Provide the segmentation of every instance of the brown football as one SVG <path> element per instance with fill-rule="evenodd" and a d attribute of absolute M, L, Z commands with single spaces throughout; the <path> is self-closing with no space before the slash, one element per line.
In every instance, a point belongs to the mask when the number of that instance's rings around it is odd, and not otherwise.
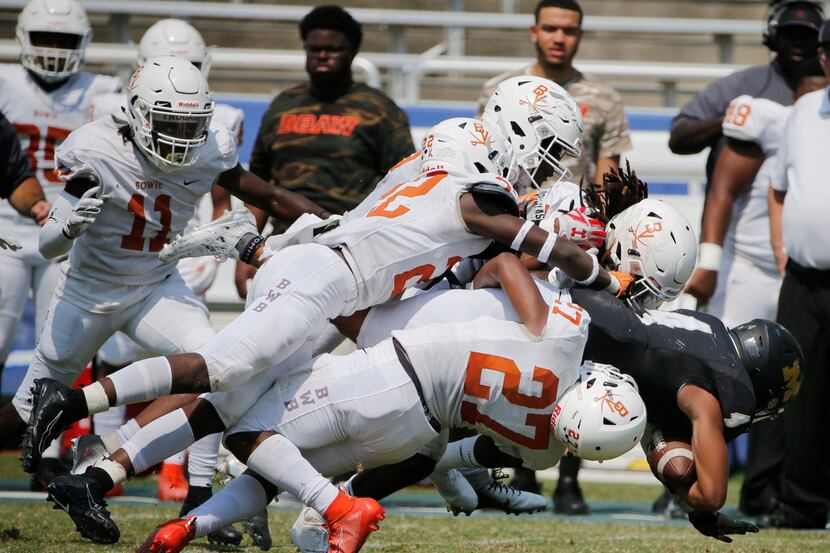
<path fill-rule="evenodd" d="M 681 439 L 673 436 L 667 436 L 658 430 L 655 431 L 649 444 L 649 449 L 647 453 L 647 459 L 650 467 L 655 476 L 671 489 L 686 488 L 696 481 L 696 469 L 691 445 L 689 440 L 685 438 Z"/>

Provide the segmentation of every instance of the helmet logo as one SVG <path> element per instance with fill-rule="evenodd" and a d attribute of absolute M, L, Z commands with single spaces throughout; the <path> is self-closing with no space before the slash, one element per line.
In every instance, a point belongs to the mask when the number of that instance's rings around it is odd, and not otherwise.
<path fill-rule="evenodd" d="M 795 360 L 792 364 L 782 369 L 785 385 L 783 400 L 784 404 L 797 395 L 800 389 L 800 364 L 798 360 Z"/>
<path fill-rule="evenodd" d="M 135 89 L 138 80 L 143 68 L 143 65 L 137 68 L 133 73 L 130 80 L 129 85 L 129 89 L 131 90 Z"/>
<path fill-rule="evenodd" d="M 531 102 L 522 97 L 519 101 L 519 104 L 528 106 L 533 114 L 539 113 L 541 107 L 547 107 L 548 98 L 546 94 L 549 89 L 543 85 L 538 85 L 533 91 L 535 97 Z"/>
<path fill-rule="evenodd" d="M 486 146 L 490 141 L 490 133 L 485 129 L 483 125 L 479 123 L 474 123 L 474 132 L 470 133 L 473 138 L 470 144 L 474 146 L 478 145 L 482 145 Z"/>
<path fill-rule="evenodd" d="M 653 238 L 655 234 L 663 230 L 662 223 L 658 221 L 654 223 L 644 223 L 642 232 L 639 225 L 635 228 L 629 227 L 629 232 L 633 234 L 635 247 L 637 245 L 638 241 L 641 242 L 648 238 Z"/>
<path fill-rule="evenodd" d="M 597 397 L 594 401 L 604 401 L 608 407 L 617 412 L 620 416 L 625 417 L 629 415 L 629 411 L 621 401 L 615 400 L 613 391 L 607 388 L 605 392 L 601 397 Z"/>

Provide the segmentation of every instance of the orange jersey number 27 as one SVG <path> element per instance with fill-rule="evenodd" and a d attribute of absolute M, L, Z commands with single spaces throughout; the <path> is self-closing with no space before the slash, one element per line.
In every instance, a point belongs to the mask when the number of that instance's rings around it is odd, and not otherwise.
<path fill-rule="evenodd" d="M 558 377 L 550 370 L 539 367 L 534 367 L 533 380 L 542 384 L 541 396 L 524 395 L 519 389 L 521 371 L 512 359 L 485 353 L 471 352 L 468 362 L 464 387 L 465 397 L 490 400 L 491 386 L 482 382 L 482 374 L 485 369 L 503 374 L 501 394 L 507 402 L 517 408 L 524 407 L 532 409 L 545 409 L 553 404 L 556 400 L 559 381 Z M 550 437 L 550 414 L 536 413 L 528 413 L 523 423 L 533 430 L 532 437 L 509 428 L 493 418 L 479 411 L 478 404 L 470 401 L 461 401 L 461 419 L 471 424 L 481 424 L 500 435 L 517 444 L 535 450 L 548 449 Z"/>

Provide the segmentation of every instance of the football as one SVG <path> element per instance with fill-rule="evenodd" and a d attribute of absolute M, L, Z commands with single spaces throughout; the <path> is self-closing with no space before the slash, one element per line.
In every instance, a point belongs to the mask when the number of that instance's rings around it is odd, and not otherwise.
<path fill-rule="evenodd" d="M 648 444 L 647 459 L 650 467 L 655 476 L 665 484 L 669 489 L 688 488 L 696 479 L 695 463 L 691 446 L 689 439 L 666 435 L 661 430 L 656 430 Z"/>

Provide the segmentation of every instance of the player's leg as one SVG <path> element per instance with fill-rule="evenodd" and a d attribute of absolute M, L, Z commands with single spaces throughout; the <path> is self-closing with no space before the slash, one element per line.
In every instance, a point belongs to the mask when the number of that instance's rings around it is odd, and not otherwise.
<path fill-rule="evenodd" d="M 0 272 L 3 276 L 0 280 L 0 369 L 5 364 L 12 347 L 17 327 L 23 313 L 29 289 L 29 269 L 21 258 L 0 249 Z M 18 414 L 12 404 L 6 404 L 0 411 L 0 443 L 13 447 L 19 446 L 19 440 L 25 428 L 25 423 Z"/>
<path fill-rule="evenodd" d="M 21 419 L 28 421 L 22 449 L 22 460 L 25 470 L 34 470 L 41 453 L 51 442 L 71 421 L 83 418 L 86 414 L 68 411 L 65 424 L 55 424 L 54 420 L 62 419 L 63 411 L 56 411 L 51 408 L 52 399 L 56 399 L 61 403 L 66 401 L 67 387 L 73 383 L 84 366 L 89 362 L 100 347 L 123 323 L 129 316 L 129 308 L 119 309 L 117 305 L 110 311 L 97 310 L 94 306 L 99 296 L 91 289 L 93 285 L 73 278 L 63 278 L 54 296 L 30 366 L 13 399 L 13 404 Z M 37 395 L 31 394 L 37 380 Z M 51 432 L 43 431 L 51 425 Z"/>
<path fill-rule="evenodd" d="M 149 359 L 131 365 L 109 378 L 85 388 L 78 407 L 80 411 L 96 412 L 113 405 L 148 400 L 167 394 L 226 390 L 279 363 L 295 351 L 329 319 L 349 310 L 356 298 L 356 286 L 353 275 L 339 254 L 329 248 L 313 244 L 288 248 L 278 253 L 259 270 L 253 284 L 253 295 L 248 307 L 240 316 L 222 330 L 206 345 L 198 348 L 196 352 Z"/>

